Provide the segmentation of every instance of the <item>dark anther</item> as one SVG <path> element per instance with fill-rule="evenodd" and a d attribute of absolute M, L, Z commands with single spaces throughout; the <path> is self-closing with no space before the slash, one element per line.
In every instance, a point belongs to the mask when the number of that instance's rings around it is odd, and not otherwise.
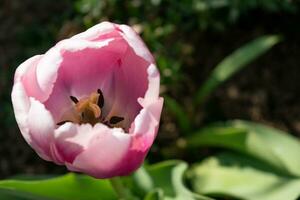
<path fill-rule="evenodd" d="M 113 116 L 112 118 L 111 116 L 109 123 L 112 124 L 116 124 L 124 120 L 124 118 L 123 117 Z"/>
<path fill-rule="evenodd" d="M 99 98 L 97 103 L 100 108 L 103 108 L 104 104 L 104 97 L 102 92 L 99 88 L 97 91 L 98 95 L 99 93 Z"/>
<path fill-rule="evenodd" d="M 70 98 L 76 105 L 79 101 L 76 97 L 72 96 L 70 96 Z"/>
<path fill-rule="evenodd" d="M 65 120 L 66 121 L 62 121 L 56 124 L 56 125 L 60 126 L 68 122 L 72 122 L 71 121 Z"/>

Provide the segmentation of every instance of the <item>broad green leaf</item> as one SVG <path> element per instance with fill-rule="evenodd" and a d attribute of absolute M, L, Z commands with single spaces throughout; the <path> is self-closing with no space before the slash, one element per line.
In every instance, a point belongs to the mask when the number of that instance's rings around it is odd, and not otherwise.
<path fill-rule="evenodd" d="M 190 178 L 194 191 L 202 194 L 211 195 L 223 195 L 252 200 L 294 200 L 300 196 L 300 177 L 289 176 L 275 172 L 266 164 L 256 159 L 250 157 L 237 154 L 223 154 L 217 156 L 211 157 L 196 165 L 190 170 L 188 176 Z"/>
<path fill-rule="evenodd" d="M 191 127 L 191 123 L 189 118 L 183 107 L 175 100 L 170 97 L 169 97 L 165 95 L 164 98 L 164 102 L 166 106 L 167 109 L 175 116 L 181 130 L 185 133 L 189 131 Z"/>
<path fill-rule="evenodd" d="M 184 174 L 187 168 L 187 164 L 185 162 L 172 160 L 173 161 L 167 161 L 152 165 L 146 167 L 144 172 L 146 172 L 148 177 L 151 177 L 151 183 L 147 183 L 147 190 L 152 194 L 148 194 L 151 198 L 157 195 L 162 195 L 160 191 L 159 193 L 152 192 L 156 190 L 161 190 L 163 193 L 163 200 L 208 200 L 209 198 L 192 193 L 184 184 Z M 135 176 L 134 180 L 137 185 L 143 181 L 139 181 L 136 179 L 141 179 L 146 176 L 144 175 L 140 176 Z"/>
<path fill-rule="evenodd" d="M 219 85 L 227 80 L 236 73 L 252 61 L 267 51 L 273 46 L 280 41 L 280 37 L 273 35 L 265 35 L 267 36 L 262 36 L 252 41 L 241 47 L 228 56 L 217 65 L 203 85 L 197 92 L 195 101 L 197 105 L 198 104 L 202 103 L 208 95 L 216 89 Z"/>
<path fill-rule="evenodd" d="M 146 193 L 153 192 L 154 184 L 153 186 L 153 181 L 151 177 L 147 171 L 144 166 L 141 166 L 132 176 L 133 182 L 134 180 L 135 185 L 133 189 L 142 191 L 142 192 Z"/>
<path fill-rule="evenodd" d="M 4 180 L 0 181 L 0 195 L 10 195 L 12 200 L 20 200 L 22 199 L 12 197 L 20 197 L 24 200 L 41 200 L 39 199 L 48 200 L 103 200 L 115 200 L 117 197 L 110 184 L 107 180 L 100 180 L 94 179 L 90 177 L 82 175 L 78 175 L 70 173 L 66 175 L 54 178 L 39 180 Z"/>
<path fill-rule="evenodd" d="M 25 198 L 19 197 L 5 193 L 1 193 L 1 189 L 0 191 L 0 199 L 3 200 L 28 200 L 28 198 Z"/>
<path fill-rule="evenodd" d="M 300 150 L 300 144 L 299 140 L 284 132 L 279 130 L 256 123 L 236 120 L 237 121 L 230 121 L 226 123 L 213 125 L 200 130 L 187 139 L 188 147 L 209 146 L 223 147 L 247 154 L 257 158 L 273 166 L 284 173 L 300 177 L 300 158 L 299 154 Z"/>
<path fill-rule="evenodd" d="M 156 189 L 150 192 L 145 196 L 144 200 L 163 200 L 164 198 L 163 191 L 160 189 Z"/>

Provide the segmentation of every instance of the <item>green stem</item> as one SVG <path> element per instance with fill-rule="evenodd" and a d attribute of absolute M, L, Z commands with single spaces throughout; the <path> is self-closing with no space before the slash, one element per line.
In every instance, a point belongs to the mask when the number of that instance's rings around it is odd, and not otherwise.
<path fill-rule="evenodd" d="M 116 192 L 120 200 L 130 200 L 134 199 L 132 195 L 128 189 L 124 186 L 120 177 L 116 177 L 109 179 L 111 183 L 111 184 Z"/>

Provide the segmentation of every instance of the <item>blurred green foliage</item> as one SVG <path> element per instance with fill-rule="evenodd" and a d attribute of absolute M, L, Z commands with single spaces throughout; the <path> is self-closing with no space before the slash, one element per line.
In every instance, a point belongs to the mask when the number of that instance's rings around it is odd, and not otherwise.
<path fill-rule="evenodd" d="M 202 87 L 197 91 L 195 99 L 195 106 L 203 102 L 207 96 L 211 94 L 219 85 L 223 83 L 240 70 L 252 61 L 264 53 L 268 50 L 279 41 L 279 36 L 262 36 L 240 48 L 227 57 L 216 66 L 212 72 L 212 73 L 204 83 Z"/>
<path fill-rule="evenodd" d="M 201 146 L 206 146 L 223 147 L 226 149 L 235 151 L 232 153 L 223 153 L 207 158 L 200 164 L 196 164 L 193 169 L 189 171 L 189 176 L 192 182 L 194 190 L 201 193 L 215 195 L 229 195 L 235 197 L 246 199 L 266 200 L 293 199 L 297 199 L 300 195 L 300 159 L 298 155 L 300 148 L 300 141 L 279 130 L 255 123 L 243 121 L 228 121 L 230 122 L 215 124 L 204 128 L 192 136 L 188 140 L 188 147 L 193 148 Z"/>
<path fill-rule="evenodd" d="M 210 200 L 211 198 L 199 195 L 203 194 L 210 195 L 215 198 L 231 196 L 235 198 L 265 200 L 285 199 L 290 200 L 297 199 L 300 194 L 300 179 L 299 170 L 300 160 L 297 156 L 300 149 L 300 141 L 279 130 L 255 123 L 240 120 L 214 124 L 203 128 L 188 138 L 188 148 L 194 148 L 208 146 L 223 147 L 234 152 L 225 152 L 211 156 L 200 163 L 196 163 L 189 169 L 187 163 L 177 160 L 171 160 L 140 168 L 136 173 L 122 180 L 128 186 L 137 199 L 154 200 L 179 200 L 183 199 L 196 200 Z M 93 199 L 116 199 L 116 195 L 107 180 L 98 180 L 82 175 L 69 174 L 60 177 L 48 178 L 37 178 L 32 181 L 33 177 L 11 180 L 0 181 L 0 197 L 16 200 L 27 199 L 34 200 L 41 199 L 65 200 L 72 199 L 76 200 Z M 192 190 L 187 187 L 184 179 L 185 171 L 192 186 Z"/>

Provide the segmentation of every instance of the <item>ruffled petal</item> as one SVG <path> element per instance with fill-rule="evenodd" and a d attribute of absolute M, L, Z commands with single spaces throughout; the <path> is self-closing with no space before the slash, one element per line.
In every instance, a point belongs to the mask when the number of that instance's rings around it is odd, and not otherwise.
<path fill-rule="evenodd" d="M 72 165 L 67 165 L 70 170 L 78 171 L 86 173 L 97 178 L 105 178 L 115 176 L 117 175 L 116 168 L 118 168 L 120 162 L 123 158 L 128 152 L 131 142 L 132 137 L 129 135 L 124 133 L 122 129 L 116 128 L 111 129 L 104 125 L 100 124 L 96 124 L 91 131 L 94 136 L 90 141 L 87 148 L 78 155 L 75 159 Z"/>
<path fill-rule="evenodd" d="M 61 126 L 57 129 L 55 131 L 55 144 L 58 156 L 58 157 L 62 159 L 64 163 L 72 163 L 77 155 L 87 148 L 89 143 L 90 143 L 92 138 L 94 137 L 95 131 L 93 131 L 93 127 L 89 124 L 84 124 L 80 125 L 68 122 Z"/>
<path fill-rule="evenodd" d="M 129 135 L 131 135 L 133 139 L 130 145 L 130 149 L 120 162 L 117 169 L 115 169 L 116 173 L 120 176 L 127 175 L 136 170 L 143 162 L 147 154 L 153 143 L 156 136 L 158 130 L 161 110 L 162 110 L 163 101 L 162 97 L 154 103 L 146 108 L 142 109 L 140 113 L 136 118 L 134 122 L 130 131 Z"/>

